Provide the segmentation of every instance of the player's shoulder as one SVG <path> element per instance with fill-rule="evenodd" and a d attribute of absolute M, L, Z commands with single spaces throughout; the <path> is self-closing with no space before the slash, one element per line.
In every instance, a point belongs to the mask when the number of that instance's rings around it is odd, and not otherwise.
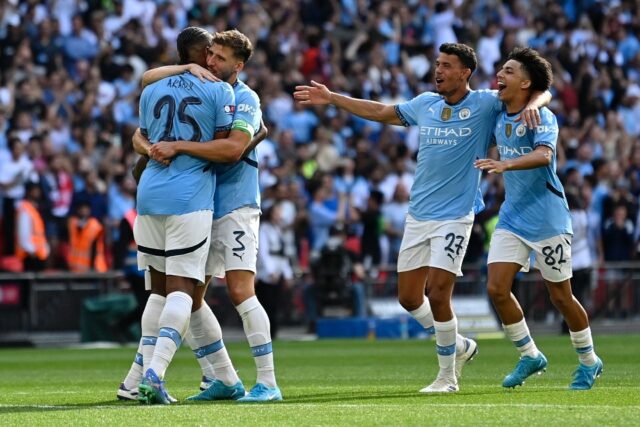
<path fill-rule="evenodd" d="M 213 82 L 209 81 L 205 81 L 204 84 L 210 87 L 213 91 L 217 92 L 226 93 L 230 93 L 234 94 L 234 92 L 233 88 L 229 83 L 222 81 Z"/>
<path fill-rule="evenodd" d="M 498 98 L 498 92 L 497 90 L 489 89 L 479 89 L 475 90 L 470 90 L 469 98 L 474 99 L 490 99 L 497 100 Z"/>
<path fill-rule="evenodd" d="M 442 101 L 444 98 L 440 94 L 433 92 L 429 91 L 425 91 L 407 102 L 413 103 L 424 104 L 431 104 L 435 102 Z"/>
<path fill-rule="evenodd" d="M 547 107 L 543 107 L 539 109 L 539 111 L 542 123 L 557 123 L 557 119 L 555 114 L 548 108 Z"/>
<path fill-rule="evenodd" d="M 236 104 L 244 103 L 255 106 L 260 104 L 260 100 L 258 94 L 252 89 L 242 81 L 238 80 L 234 85 L 234 89 L 236 97 Z"/>

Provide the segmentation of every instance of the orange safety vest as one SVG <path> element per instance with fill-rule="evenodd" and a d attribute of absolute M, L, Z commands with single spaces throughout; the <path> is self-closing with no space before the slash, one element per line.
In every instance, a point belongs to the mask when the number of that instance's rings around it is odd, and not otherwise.
<path fill-rule="evenodd" d="M 69 220 L 70 246 L 67 260 L 70 270 L 74 272 L 85 272 L 94 269 L 99 272 L 105 272 L 108 270 L 105 256 L 105 252 L 103 236 L 104 229 L 100 222 L 94 218 L 89 218 L 83 228 L 79 229 L 78 222 L 78 218 L 72 216 Z M 96 243 L 96 251 L 95 258 L 92 265 L 91 255 L 94 242 Z"/>
<path fill-rule="evenodd" d="M 39 212 L 31 202 L 24 200 L 18 205 L 18 216 L 24 211 L 30 218 L 32 226 L 30 239 L 35 249 L 35 257 L 42 261 L 46 260 L 49 254 L 49 247 L 46 239 L 44 222 Z M 20 260 L 24 260 L 29 254 L 20 246 L 19 237 L 16 240 L 16 255 Z"/>

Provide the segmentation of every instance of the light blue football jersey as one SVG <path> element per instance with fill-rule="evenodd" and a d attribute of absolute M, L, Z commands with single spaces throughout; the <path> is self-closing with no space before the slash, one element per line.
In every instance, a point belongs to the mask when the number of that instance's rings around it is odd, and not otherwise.
<path fill-rule="evenodd" d="M 481 173 L 472 166 L 476 159 L 485 157 L 491 141 L 496 118 L 503 107 L 497 96 L 497 91 L 481 90 L 472 90 L 455 105 L 448 104 L 441 95 L 427 91 L 409 101 L 396 106 L 396 113 L 405 126 L 415 125 L 419 126 L 419 147 L 415 179 L 410 194 L 409 214 L 419 220 L 448 220 L 460 218 L 469 214 L 472 210 L 477 213 L 483 209 L 484 205 L 479 188 Z"/>
<path fill-rule="evenodd" d="M 147 136 L 151 143 L 181 139 L 200 142 L 212 140 L 216 132 L 228 130 L 231 125 L 235 108 L 235 98 L 233 90 L 228 83 L 218 82 L 203 82 L 188 73 L 161 79 L 143 89 L 140 101 L 140 127 L 143 134 Z M 187 155 L 177 155 L 167 167 L 153 160 L 149 161 L 138 186 L 137 208 L 140 215 L 180 215 L 201 210 L 213 210 L 213 205 L 215 184 L 212 179 L 213 169 L 209 162 Z"/>
<path fill-rule="evenodd" d="M 234 163 L 216 163 L 216 181 L 214 219 L 218 219 L 239 208 L 248 207 L 260 208 L 260 199 L 258 165 L 256 149 L 239 161 Z M 244 83 L 238 80 L 233 86 L 236 99 L 236 107 L 233 128 L 245 129 L 251 133 L 251 139 L 260 130 L 262 113 L 260 107 L 260 101 L 258 95 Z"/>
<path fill-rule="evenodd" d="M 494 133 L 501 160 L 513 159 L 532 152 L 537 146 L 544 145 L 553 149 L 553 157 L 549 166 L 532 169 L 507 171 L 503 173 L 506 196 L 499 213 L 499 220 L 496 228 L 505 229 L 532 242 L 538 241 L 562 234 L 572 234 L 570 214 L 563 187 L 556 173 L 556 157 L 555 153 L 558 134 L 558 127 L 555 115 L 547 108 L 540 109 L 541 125 L 534 129 L 528 129 L 523 124 L 514 121 L 518 114 L 509 115 L 505 111 L 500 114 L 496 123 Z"/>

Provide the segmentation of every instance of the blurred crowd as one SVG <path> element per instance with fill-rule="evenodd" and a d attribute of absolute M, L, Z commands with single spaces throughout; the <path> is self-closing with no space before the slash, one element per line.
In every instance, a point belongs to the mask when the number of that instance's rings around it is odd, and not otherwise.
<path fill-rule="evenodd" d="M 583 249 L 575 261 L 590 266 L 599 262 L 631 260 L 638 257 L 640 174 L 640 11 L 638 1 L 556 0 L 453 0 L 276 0 L 254 1 L 220 0 L 7 0 L 0 3 L 0 195 L 2 202 L 2 269 L 23 268 L 9 263 L 20 244 L 20 215 L 33 215 L 32 206 L 41 216 L 47 253 L 43 260 L 35 252 L 43 240 L 24 241 L 28 255 L 25 267 L 77 270 L 119 268 L 117 253 L 121 224 L 135 204 L 135 185 L 130 172 L 136 159 L 130 139 L 137 125 L 141 74 L 149 68 L 177 62 L 176 36 L 185 26 L 201 26 L 212 32 L 236 28 L 248 35 L 257 49 L 240 77 L 259 94 L 269 137 L 258 146 L 263 211 L 278 210 L 266 217 L 282 232 L 282 250 L 296 271 L 306 270 L 328 241 L 333 226 L 345 230 L 349 246 L 370 275 L 395 264 L 416 163 L 418 131 L 366 121 L 331 107 L 303 108 L 292 101 L 294 86 L 314 80 L 349 95 L 396 104 L 433 88 L 433 65 L 441 42 L 462 42 L 475 47 L 480 65 L 471 80 L 472 88 L 496 88 L 495 72 L 506 54 L 515 46 L 527 45 L 539 50 L 554 66 L 551 107 L 561 126 L 557 150 L 559 171 L 574 214 L 575 238 Z M 501 176 L 484 176 L 482 186 L 487 209 L 477 216 L 466 262 L 481 262 L 504 194 Z M 91 233 L 77 235 L 91 223 Z"/>

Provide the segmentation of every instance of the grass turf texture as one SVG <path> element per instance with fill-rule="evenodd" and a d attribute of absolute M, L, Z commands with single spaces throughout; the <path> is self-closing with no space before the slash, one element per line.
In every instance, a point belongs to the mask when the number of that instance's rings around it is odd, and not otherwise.
<path fill-rule="evenodd" d="M 583 426 L 638 425 L 640 410 L 640 370 L 638 364 L 639 336 L 596 336 L 597 351 L 605 363 L 604 373 L 591 391 L 577 392 L 567 390 L 578 361 L 567 337 L 538 337 L 537 344 L 550 360 L 545 375 L 532 377 L 521 387 L 508 391 L 500 386 L 503 378 L 515 365 L 518 356 L 512 345 L 504 339 L 479 341 L 480 354 L 464 371 L 459 393 L 443 395 L 423 395 L 416 392 L 435 378 L 438 366 L 433 341 L 356 341 L 278 342 L 274 344 L 278 381 L 286 400 L 276 403 L 244 405 L 233 402 L 184 402 L 183 399 L 197 391 L 200 376 L 198 366 L 191 352 L 183 348 L 178 352 L 167 374 L 167 389 L 182 403 L 169 406 L 144 406 L 134 402 L 120 402 L 115 399 L 116 390 L 129 367 L 135 352 L 134 347 L 111 349 L 30 349 L 0 350 L 0 425 L 211 425 L 474 425 L 579 425 Z M 231 343 L 226 345 L 246 387 L 250 388 L 255 380 L 253 360 L 245 343 Z"/>

